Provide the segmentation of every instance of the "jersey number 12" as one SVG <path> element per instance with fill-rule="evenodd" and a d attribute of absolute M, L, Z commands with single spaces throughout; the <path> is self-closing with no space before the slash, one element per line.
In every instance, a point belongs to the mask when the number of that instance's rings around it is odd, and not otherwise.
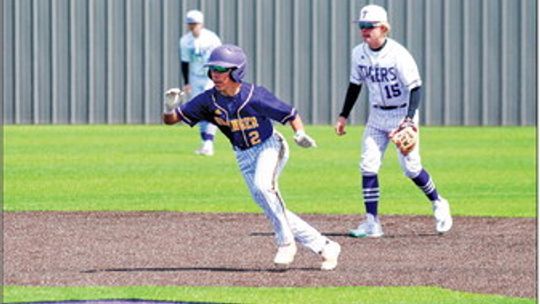
<path fill-rule="evenodd" d="M 260 138 L 259 133 L 258 131 L 251 131 L 248 135 L 250 139 L 250 142 L 252 146 L 259 144 L 261 142 Z"/>

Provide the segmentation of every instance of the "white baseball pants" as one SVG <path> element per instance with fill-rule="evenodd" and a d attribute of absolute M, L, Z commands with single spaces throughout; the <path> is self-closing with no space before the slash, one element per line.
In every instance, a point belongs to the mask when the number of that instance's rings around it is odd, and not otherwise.
<path fill-rule="evenodd" d="M 387 147 L 390 140 L 387 135 L 394 129 L 397 128 L 406 114 L 407 107 L 393 110 L 384 110 L 375 108 L 371 108 L 371 110 L 366 127 L 364 131 L 362 142 L 362 151 L 360 164 L 360 168 L 362 175 L 374 175 L 378 174 Z M 421 158 L 419 152 L 420 146 L 419 141 L 415 148 L 406 156 L 402 155 L 396 147 L 398 158 L 401 168 L 406 176 L 410 178 L 415 178 L 422 170 Z M 414 121 L 418 126 L 418 113 L 414 116 Z"/>
<path fill-rule="evenodd" d="M 272 136 L 263 143 L 249 149 L 236 151 L 236 157 L 241 171 L 252 195 L 255 201 L 263 210 L 266 216 L 270 221 L 274 229 L 277 245 L 282 246 L 290 244 L 296 241 L 317 253 L 320 252 L 326 243 L 327 239 L 318 231 L 298 216 L 286 208 L 285 203 L 280 194 L 278 186 L 278 178 L 288 159 L 289 155 L 289 148 L 283 136 L 276 131 Z"/>

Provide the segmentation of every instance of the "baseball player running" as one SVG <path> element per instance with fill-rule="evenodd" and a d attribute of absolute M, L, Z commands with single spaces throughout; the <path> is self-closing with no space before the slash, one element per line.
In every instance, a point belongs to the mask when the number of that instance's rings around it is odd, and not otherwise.
<path fill-rule="evenodd" d="M 361 9 L 359 19 L 355 21 L 358 25 L 364 42 L 354 48 L 352 52 L 350 83 L 347 90 L 343 107 L 335 126 L 336 133 L 340 136 L 344 135 L 348 117 L 360 93 L 362 85 L 366 85 L 369 93 L 370 112 L 362 140 L 362 150 L 360 166 L 362 177 L 363 196 L 366 210 L 365 220 L 355 229 L 350 230 L 349 234 L 354 237 L 381 237 L 383 232 L 378 215 L 379 189 L 378 172 L 389 141 L 394 141 L 397 147 L 399 163 L 405 175 L 411 179 L 425 194 L 432 203 L 436 225 L 436 232 L 443 233 L 449 231 L 452 226 L 452 219 L 448 202 L 439 195 L 432 179 L 428 173 L 422 166 L 417 142 L 418 136 L 418 110 L 422 83 L 417 66 L 411 54 L 400 44 L 387 36 L 391 29 L 387 19 L 387 13 L 383 7 L 376 5 L 367 5 Z"/>
<path fill-rule="evenodd" d="M 204 66 L 207 62 L 212 50 L 222 44 L 220 38 L 213 32 L 204 27 L 204 17 L 203 13 L 197 10 L 192 10 L 187 12 L 185 19 L 189 32 L 182 36 L 179 43 L 179 49 L 181 65 L 181 69 L 184 81 L 183 91 L 189 94 L 193 97 L 212 87 L 213 83 L 207 76 L 208 69 Z M 199 124 L 200 134 L 202 141 L 201 147 L 194 153 L 205 156 L 212 156 L 214 153 L 214 139 L 217 128 L 215 125 L 202 120 Z"/>
<path fill-rule="evenodd" d="M 247 64 L 247 59 L 242 49 L 233 45 L 223 45 L 213 51 L 207 64 L 209 68 L 208 74 L 215 86 L 182 105 L 178 105 L 179 88 L 168 90 L 165 95 L 165 112 L 162 118 L 166 124 L 173 124 L 182 121 L 192 126 L 202 120 L 213 122 L 231 142 L 239 167 L 255 201 L 263 210 L 273 227 L 278 248 L 273 262 L 278 266 L 286 266 L 293 262 L 297 250 L 296 241 L 322 257 L 321 270 L 331 270 L 337 267 L 340 245 L 326 237 L 295 214 L 287 209 L 278 187 L 278 178 L 289 157 L 289 149 L 285 138 L 273 128 L 272 120 L 285 124 L 289 123 L 295 133 L 294 140 L 301 147 L 308 148 L 317 146 L 315 141 L 305 133 L 302 121 L 296 109 L 282 101 L 266 89 L 243 81 Z"/>

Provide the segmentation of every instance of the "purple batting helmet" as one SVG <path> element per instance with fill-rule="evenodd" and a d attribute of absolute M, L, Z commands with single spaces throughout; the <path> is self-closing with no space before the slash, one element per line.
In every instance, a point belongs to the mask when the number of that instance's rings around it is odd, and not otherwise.
<path fill-rule="evenodd" d="M 240 47 L 233 45 L 228 44 L 224 44 L 214 49 L 211 54 L 208 63 L 204 66 L 220 66 L 233 69 L 230 74 L 233 81 L 240 83 L 245 75 L 245 69 L 247 65 L 247 60 L 246 56 L 244 52 Z M 210 77 L 210 72 L 208 73 L 209 77 Z"/>

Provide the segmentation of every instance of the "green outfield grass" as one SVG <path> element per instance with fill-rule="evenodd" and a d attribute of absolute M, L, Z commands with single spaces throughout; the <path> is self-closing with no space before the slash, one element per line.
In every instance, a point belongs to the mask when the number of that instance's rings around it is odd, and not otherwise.
<path fill-rule="evenodd" d="M 218 135 L 216 156 L 210 158 L 197 156 L 192 152 L 198 145 L 198 130 L 186 127 L 154 126 L 5 126 L 4 131 L 4 209 L 8 211 L 33 210 L 154 210 L 220 212 L 261 212 L 252 201 L 239 171 L 229 144 L 222 135 Z M 536 213 L 536 172 L 535 129 L 531 127 L 480 128 L 450 127 L 423 127 L 421 149 L 424 167 L 431 173 L 441 194 L 450 200 L 455 215 L 518 217 L 534 217 Z M 362 127 L 350 127 L 346 136 L 336 137 L 331 126 L 313 126 L 306 129 L 318 140 L 319 147 L 315 149 L 302 149 L 290 142 L 291 149 L 290 158 L 280 180 L 281 191 L 291 210 L 301 213 L 353 214 L 363 212 L 358 165 Z M 389 147 L 380 173 L 381 195 L 380 213 L 385 214 L 431 214 L 430 204 L 412 182 L 403 175 L 397 162 L 395 148 Z M 291 138 L 291 129 L 279 127 L 287 137 Z"/>
<path fill-rule="evenodd" d="M 241 177 L 228 142 L 219 134 L 217 141 L 217 154 L 209 159 L 197 156 L 192 153 L 198 145 L 198 130 L 185 127 L 151 126 L 4 126 L 4 211 L 61 210 L 162 210 L 188 212 L 260 212 L 251 199 Z M 536 217 L 536 131 L 533 127 L 477 128 L 453 127 L 423 127 L 422 132 L 422 150 L 423 164 L 432 175 L 441 193 L 450 200 L 454 216 Z M 169 300 L 269 303 L 534 303 L 534 299 L 523 299 L 458 292 L 432 287 L 345 287 L 289 288 L 199 287 L 167 287 L 147 286 L 125 287 L 47 287 L 5 286 L 4 302 L 126 298 Z M 358 165 L 362 127 L 350 127 L 345 137 L 335 137 L 332 126 L 311 126 L 306 129 L 319 143 L 318 149 L 305 150 L 295 146 L 290 139 L 291 158 L 280 180 L 280 187 L 290 209 L 299 213 L 357 214 L 363 212 Z M 380 176 L 382 191 L 380 213 L 385 214 L 432 214 L 429 203 L 411 181 L 404 177 L 398 166 L 394 149 L 389 148 Z M 289 138 L 292 131 L 284 127 L 278 128 Z"/>
<path fill-rule="evenodd" d="M 454 291 L 432 287 L 336 287 L 314 288 L 258 288 L 236 287 L 174 287 L 170 286 L 162 287 L 137 287 L 86 287 L 82 288 L 72 287 L 51 287 L 47 288 L 33 287 L 6 287 L 6 293 L 5 302 L 32 301 L 59 301 L 79 299 L 138 299 L 170 301 L 214 302 L 218 301 L 222 303 L 257 303 L 278 304 L 289 303 L 332 304 L 356 303 L 385 304 L 453 304 L 457 303 L 516 304 L 535 303 L 534 299 L 514 298 L 491 295 L 481 295 Z"/>

